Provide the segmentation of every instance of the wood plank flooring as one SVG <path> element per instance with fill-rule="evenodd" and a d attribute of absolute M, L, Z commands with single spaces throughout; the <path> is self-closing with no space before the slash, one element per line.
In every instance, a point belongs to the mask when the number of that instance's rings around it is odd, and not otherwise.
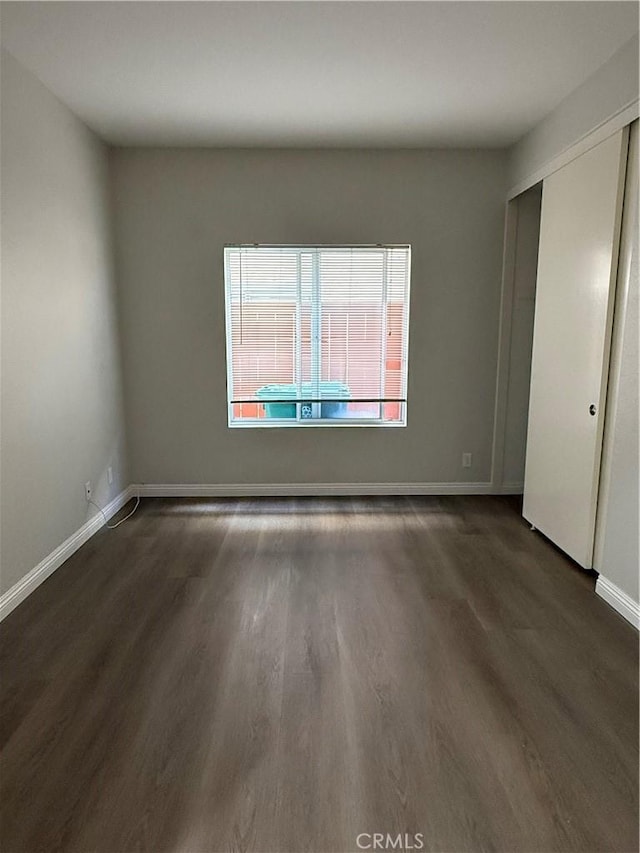
<path fill-rule="evenodd" d="M 634 851 L 638 849 L 638 634 L 594 593 L 594 577 L 580 570 L 522 520 L 512 500 L 488 497 L 222 500 L 144 500 L 135 516 L 113 532 L 103 529 L 0 625 L 1 714 L 0 837 L 2 851 L 136 851 L 302 853 L 355 851 L 379 832 L 397 844 L 442 853 L 469 851 Z"/>

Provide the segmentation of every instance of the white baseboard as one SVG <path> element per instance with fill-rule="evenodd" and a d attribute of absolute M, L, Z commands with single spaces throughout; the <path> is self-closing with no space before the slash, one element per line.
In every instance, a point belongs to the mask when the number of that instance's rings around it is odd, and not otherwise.
<path fill-rule="evenodd" d="M 524 482 L 509 482 L 498 485 L 494 485 L 491 493 L 501 495 L 522 495 L 524 491 Z"/>
<path fill-rule="evenodd" d="M 447 495 L 485 495 L 498 493 L 490 482 L 413 483 L 315 483 L 309 484 L 293 483 L 245 484 L 139 484 L 134 487 L 136 492 L 143 497 L 214 497 L 218 498 L 235 497 L 360 496 Z"/>
<path fill-rule="evenodd" d="M 99 511 L 6 592 L 0 596 L 0 622 L 59 567 L 105 524 L 102 514 Z M 129 486 L 118 495 L 103 509 L 105 516 L 109 519 L 119 511 L 136 493 L 133 487 Z"/>
<path fill-rule="evenodd" d="M 595 590 L 597 594 L 601 597 L 637 629 L 640 629 L 640 604 L 635 601 L 616 585 L 602 575 L 597 578 Z"/>

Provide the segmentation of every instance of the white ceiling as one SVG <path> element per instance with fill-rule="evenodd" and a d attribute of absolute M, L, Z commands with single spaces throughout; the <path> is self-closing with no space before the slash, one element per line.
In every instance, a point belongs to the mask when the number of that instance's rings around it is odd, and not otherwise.
<path fill-rule="evenodd" d="M 633 2 L 389 2 L 2 2 L 2 44 L 105 139 L 114 144 L 353 147 L 510 146 L 618 50 L 638 29 L 638 4 Z"/>

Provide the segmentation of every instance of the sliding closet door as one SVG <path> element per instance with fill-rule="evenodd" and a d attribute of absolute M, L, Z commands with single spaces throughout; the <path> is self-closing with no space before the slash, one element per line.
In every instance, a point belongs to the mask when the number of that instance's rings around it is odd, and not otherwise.
<path fill-rule="evenodd" d="M 525 518 L 585 568 L 592 566 L 592 560 L 610 339 L 627 146 L 627 130 L 620 131 L 545 179 L 543 187 L 530 398 L 523 513 Z"/>

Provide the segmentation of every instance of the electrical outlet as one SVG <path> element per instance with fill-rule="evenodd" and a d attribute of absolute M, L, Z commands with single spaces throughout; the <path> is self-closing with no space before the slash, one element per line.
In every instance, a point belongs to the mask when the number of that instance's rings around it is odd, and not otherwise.
<path fill-rule="evenodd" d="M 85 484 L 85 491 L 86 501 L 90 501 L 92 497 L 92 485 L 91 481 L 87 481 Z"/>
<path fill-rule="evenodd" d="M 109 466 L 107 471 L 108 479 L 108 483 L 110 486 L 113 482 L 113 470 L 111 466 Z"/>
<path fill-rule="evenodd" d="M 468 452 L 464 452 L 462 455 L 462 467 L 467 468 L 472 468 L 472 453 Z"/>

